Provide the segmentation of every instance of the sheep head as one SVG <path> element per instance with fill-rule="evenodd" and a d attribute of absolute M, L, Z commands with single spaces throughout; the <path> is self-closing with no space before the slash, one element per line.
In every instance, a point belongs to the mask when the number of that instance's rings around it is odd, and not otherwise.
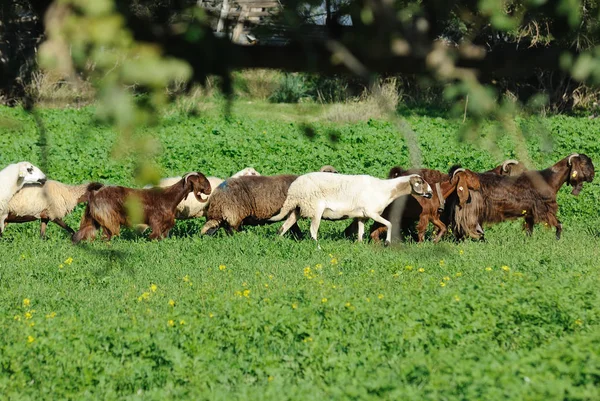
<path fill-rule="evenodd" d="M 244 176 L 260 176 L 261 174 L 257 172 L 254 168 L 250 167 L 248 167 L 244 169 L 239 171 L 231 176 L 231 178 L 234 178 Z"/>
<path fill-rule="evenodd" d="M 322 172 L 335 173 L 337 174 L 338 172 L 333 166 L 329 165 L 323 165 L 319 171 Z"/>
<path fill-rule="evenodd" d="M 567 158 L 567 166 L 570 167 L 569 174 L 567 180 L 568 184 L 573 187 L 572 194 L 576 196 L 581 192 L 584 182 L 592 182 L 595 175 L 595 170 L 591 159 L 587 155 L 574 153 Z"/>
<path fill-rule="evenodd" d="M 459 199 L 459 206 L 462 207 L 465 205 L 469 198 L 469 190 L 476 190 L 476 191 L 480 189 L 480 182 L 476 174 L 469 170 L 462 168 L 457 168 L 452 174 L 451 183 L 456 187 L 456 191 Z"/>
<path fill-rule="evenodd" d="M 190 192 L 193 192 L 195 197 L 198 201 L 203 203 L 208 201 L 209 197 L 211 193 L 211 187 L 210 183 L 206 177 L 201 173 L 196 172 L 192 172 L 183 177 L 184 186 L 189 186 Z"/>
<path fill-rule="evenodd" d="M 419 175 L 412 175 L 409 180 L 412 190 L 412 194 L 422 196 L 428 199 L 432 198 L 433 194 L 432 189 L 428 183 Z"/>
<path fill-rule="evenodd" d="M 17 182 L 20 184 L 28 184 L 37 183 L 44 184 L 47 179 L 45 174 L 38 168 L 32 164 L 28 162 L 21 162 L 17 164 L 18 168 L 18 177 Z"/>

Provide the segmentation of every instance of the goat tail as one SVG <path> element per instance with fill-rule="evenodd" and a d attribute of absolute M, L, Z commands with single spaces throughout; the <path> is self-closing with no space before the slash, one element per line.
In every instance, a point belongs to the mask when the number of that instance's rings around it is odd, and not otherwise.
<path fill-rule="evenodd" d="M 89 203 L 88 203 L 81 221 L 79 229 L 72 237 L 73 244 L 76 244 L 83 240 L 88 240 L 94 237 L 97 231 L 100 227 L 99 223 L 91 216 L 90 207 Z"/>

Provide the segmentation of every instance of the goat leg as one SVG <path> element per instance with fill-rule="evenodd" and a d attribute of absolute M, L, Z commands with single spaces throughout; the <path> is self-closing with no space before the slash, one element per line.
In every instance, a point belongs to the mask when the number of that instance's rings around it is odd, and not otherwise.
<path fill-rule="evenodd" d="M 446 225 L 440 220 L 438 216 L 435 216 L 432 221 L 434 225 L 438 230 L 438 232 L 434 240 L 434 244 L 440 241 L 443 236 L 447 231 Z"/>

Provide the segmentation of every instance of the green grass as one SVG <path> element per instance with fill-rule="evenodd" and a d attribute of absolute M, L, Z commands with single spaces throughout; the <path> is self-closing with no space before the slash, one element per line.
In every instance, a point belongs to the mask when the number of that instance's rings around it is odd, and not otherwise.
<path fill-rule="evenodd" d="M 171 238 L 155 243 L 128 231 L 108 245 L 99 241 L 74 247 L 60 228 L 50 225 L 47 242 L 39 240 L 37 223 L 10 225 L 0 243 L 0 394 L 2 399 L 311 399 L 496 400 L 500 399 L 591 400 L 600 398 L 600 278 L 598 212 L 600 189 L 597 182 L 587 184 L 577 199 L 564 187 L 559 194 L 560 216 L 566 229 L 559 242 L 550 231 L 537 227 L 532 239 L 525 236 L 518 221 L 488 228 L 485 242 L 400 243 L 387 248 L 371 243 L 359 244 L 340 238 L 346 222 L 322 222 L 320 251 L 312 241 L 276 237 L 277 225 L 249 228 L 234 236 L 198 237 L 202 221 L 179 222 Z M 267 118 L 241 112 L 227 119 L 211 113 L 195 118 L 174 114 L 146 133 L 156 137 L 163 151 L 154 160 L 166 176 L 196 170 L 223 177 L 250 164 L 263 174 L 308 172 L 328 163 L 347 173 L 368 173 L 383 177 L 393 164 L 408 165 L 407 143 L 396 125 L 374 120 L 350 125 L 332 125 L 314 120 L 308 128 L 273 106 Z M 44 169 L 51 178 L 73 183 L 90 180 L 133 185 L 134 155 L 111 159 L 118 135 L 93 121 L 92 110 L 43 110 L 40 115 L 47 130 L 47 152 L 41 151 L 39 134 L 31 117 L 19 110 L 0 109 L 0 120 L 11 121 L 0 128 L 0 166 L 27 158 Z M 409 114 L 405 118 L 416 136 L 424 165 L 445 170 L 456 161 L 475 170 L 487 169 L 518 153 L 519 136 L 500 134 L 492 123 L 482 129 L 484 139 L 476 144 L 456 141 L 459 121 Z M 559 116 L 546 119 L 521 118 L 516 121 L 526 135 L 523 144 L 534 166 L 545 167 L 576 150 L 600 160 L 597 121 Z M 81 207 L 66 220 L 74 228 L 81 215 Z M 312 139 L 305 137 L 305 130 L 314 130 Z M 300 226 L 307 233 L 307 221 Z"/>

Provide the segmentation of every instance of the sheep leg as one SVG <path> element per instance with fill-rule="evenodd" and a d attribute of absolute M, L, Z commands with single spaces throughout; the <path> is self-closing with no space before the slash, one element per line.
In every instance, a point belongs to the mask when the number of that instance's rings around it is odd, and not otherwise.
<path fill-rule="evenodd" d="M 296 208 L 295 210 L 291 212 L 286 220 L 279 230 L 279 235 L 282 236 L 297 222 L 299 216 L 299 212 Z"/>
<path fill-rule="evenodd" d="M 201 230 L 201 234 L 204 235 L 211 235 L 215 234 L 218 230 L 220 226 L 220 222 L 216 220 L 208 220 L 205 224 Z"/>
<path fill-rule="evenodd" d="M 72 236 L 75 232 L 72 228 L 67 225 L 62 219 L 58 218 L 51 221 L 58 225 L 65 230 Z M 41 233 L 42 237 L 45 237 L 45 228 L 42 234 Z M 43 221 L 42 219 L 42 223 L 43 225 Z"/>
<path fill-rule="evenodd" d="M 7 214 L 5 215 L 0 216 L 0 236 L 2 235 L 5 228 L 5 221 L 8 216 Z"/>
<path fill-rule="evenodd" d="M 322 216 L 323 213 L 325 209 L 324 205 L 320 204 L 316 208 L 314 217 L 311 220 L 310 230 L 311 236 L 317 243 L 318 246 L 318 241 L 317 236 L 320 223 Z"/>
<path fill-rule="evenodd" d="M 372 219 L 377 222 L 382 224 L 387 228 L 386 239 L 384 244 L 385 246 L 389 246 L 391 242 L 392 228 L 392 223 L 387 220 L 378 214 L 374 212 L 367 212 L 365 213 L 367 217 Z"/>
<path fill-rule="evenodd" d="M 358 226 L 357 231 L 358 229 L 357 235 L 358 239 L 357 240 L 358 242 L 362 242 L 364 234 L 364 226 L 365 222 L 364 219 L 354 219 L 353 225 L 355 223 L 357 223 Z"/>

